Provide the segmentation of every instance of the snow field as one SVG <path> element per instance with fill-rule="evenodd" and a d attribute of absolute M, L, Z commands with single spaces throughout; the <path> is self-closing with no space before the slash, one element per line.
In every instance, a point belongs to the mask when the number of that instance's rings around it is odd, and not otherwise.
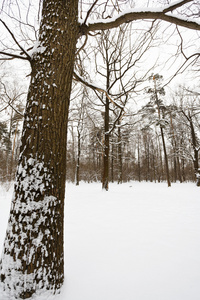
<path fill-rule="evenodd" d="M 67 183 L 66 192 L 65 219 L 65 284 L 60 295 L 52 297 L 42 296 L 35 299 L 77 300 L 200 300 L 200 204 L 199 189 L 192 183 L 174 184 L 169 189 L 166 183 L 143 183 L 132 182 L 121 185 L 111 184 L 109 192 L 102 191 L 100 183 L 87 184 L 82 182 L 79 187 Z M 1 227 L 0 240 L 0 247 L 2 247 L 6 229 L 12 190 L 6 191 L 5 186 L 0 186 L 0 223 Z M 0 294 L 0 300 L 5 300 Z"/>

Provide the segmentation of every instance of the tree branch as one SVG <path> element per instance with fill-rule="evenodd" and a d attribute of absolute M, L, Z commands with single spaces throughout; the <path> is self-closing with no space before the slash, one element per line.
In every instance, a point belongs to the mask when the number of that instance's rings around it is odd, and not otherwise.
<path fill-rule="evenodd" d="M 93 8 L 96 4 L 98 1 L 99 0 L 96 0 L 92 5 L 88 11 L 85 19 L 83 23 L 83 25 L 85 25 L 90 14 Z"/>
<path fill-rule="evenodd" d="M 173 5 L 173 3 L 171 4 L 163 10 L 163 14 L 164 13 L 170 12 L 182 6 L 187 3 L 194 1 L 192 0 L 181 0 L 183 1 L 176 2 L 175 1 Z"/>
<path fill-rule="evenodd" d="M 10 59 L 19 58 L 17 59 L 30 60 L 26 57 L 18 55 L 5 52 L 1 51 L 0 50 L 0 54 L 5 55 L 10 57 Z"/>
<path fill-rule="evenodd" d="M 73 73 L 74 77 L 75 80 L 80 82 L 94 90 L 105 93 L 106 97 L 115 105 L 119 108 L 122 109 L 125 107 L 123 106 L 122 106 L 117 103 L 111 98 L 107 92 L 107 91 L 100 87 L 94 85 L 94 84 L 87 82 L 75 72 Z"/>
<path fill-rule="evenodd" d="M 31 61 L 31 57 L 29 55 L 18 42 L 15 37 L 11 30 L 9 29 L 5 22 L 1 19 L 0 20 L 0 21 L 4 26 L 7 30 L 11 36 L 12 38 L 20 49 L 21 49 L 22 53 L 26 55 L 26 59 L 30 61 Z M 18 56 L 18 58 L 23 58 L 19 56 Z"/>
<path fill-rule="evenodd" d="M 111 29 L 119 26 L 123 24 L 138 20 L 161 20 L 177 25 L 191 29 L 200 31 L 200 22 L 194 21 L 190 18 L 186 18 L 170 13 L 174 10 L 182 6 L 187 3 L 188 3 L 194 0 L 184 0 L 166 7 L 162 9 L 156 9 L 158 8 L 152 9 L 142 10 L 138 11 L 133 9 L 132 11 L 125 13 L 119 14 L 117 17 L 109 19 L 103 19 L 93 22 L 89 23 L 89 25 L 84 24 L 84 30 L 83 29 L 84 35 L 90 31 L 103 30 Z"/>
<path fill-rule="evenodd" d="M 190 64 L 194 62 L 194 60 L 196 60 L 199 56 L 200 58 L 200 53 L 196 53 L 192 54 L 189 58 L 188 56 L 183 63 L 175 73 L 167 82 L 167 83 L 164 84 L 163 87 L 167 86 L 179 73 L 180 75 L 180 73 L 183 68 L 184 67 L 186 68 L 183 70 L 187 69 L 188 66 L 185 67 L 185 66 L 190 59 L 191 61 L 191 58 L 196 57 Z"/>

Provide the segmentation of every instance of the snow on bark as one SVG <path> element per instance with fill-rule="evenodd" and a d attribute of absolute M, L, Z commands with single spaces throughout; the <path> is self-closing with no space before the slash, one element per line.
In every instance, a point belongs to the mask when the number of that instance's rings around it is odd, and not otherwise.
<path fill-rule="evenodd" d="M 59 222 L 60 217 L 57 211 L 56 206 L 60 204 L 60 200 L 53 196 L 41 196 L 45 191 L 45 186 L 51 185 L 51 177 L 42 163 L 30 157 L 25 163 L 18 166 L 17 177 L 18 178 L 14 193 L 14 200 L 11 207 L 10 218 L 8 225 L 6 237 L 4 244 L 4 250 L 1 263 L 1 280 L 11 291 L 11 296 L 22 296 L 34 293 L 39 289 L 48 289 L 52 282 L 57 280 L 59 275 L 52 273 L 52 269 L 56 269 L 62 263 L 63 257 L 59 262 L 56 258 L 56 254 L 52 249 L 52 240 L 56 251 L 55 233 L 51 228 L 56 226 L 56 220 Z"/>
<path fill-rule="evenodd" d="M 36 55 L 37 53 L 41 53 L 41 54 L 45 52 L 46 48 L 47 47 L 42 46 L 42 44 L 38 41 L 36 41 L 33 47 L 29 53 L 30 57 L 32 57 L 33 59 L 34 55 Z"/>

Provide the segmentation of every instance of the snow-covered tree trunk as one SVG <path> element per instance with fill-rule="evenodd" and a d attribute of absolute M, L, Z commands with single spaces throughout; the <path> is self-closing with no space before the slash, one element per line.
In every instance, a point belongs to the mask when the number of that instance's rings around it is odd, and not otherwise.
<path fill-rule="evenodd" d="M 1 279 L 5 289 L 10 290 L 10 294 L 18 298 L 29 298 L 33 294 L 42 289 L 56 291 L 61 287 L 64 279 L 63 225 L 66 161 L 66 142 L 68 111 L 76 44 L 78 33 L 78 23 L 77 19 L 78 9 L 78 0 L 43 0 L 42 18 L 38 43 L 33 49 L 32 58 L 32 72 L 25 113 L 20 156 L 16 177 L 16 181 L 8 225 L 0 267 Z"/>

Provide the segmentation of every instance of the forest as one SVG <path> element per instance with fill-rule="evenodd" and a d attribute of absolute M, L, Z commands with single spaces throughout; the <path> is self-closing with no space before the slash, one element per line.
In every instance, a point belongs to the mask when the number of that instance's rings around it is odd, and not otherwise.
<path fill-rule="evenodd" d="M 118 107 L 110 107 L 109 151 L 109 181 L 121 183 L 133 180 L 140 181 L 160 182 L 169 180 L 171 182 L 185 182 L 189 181 L 196 182 L 199 165 L 199 151 L 200 147 L 199 132 L 199 97 L 198 86 L 195 91 L 185 86 L 178 86 L 177 90 L 170 94 L 170 101 L 166 97 L 164 89 L 154 86 L 153 76 L 157 76 L 156 84 L 162 85 L 162 76 L 155 74 L 146 80 L 146 84 L 153 87 L 144 90 L 145 104 L 138 108 L 139 105 L 128 106 L 121 115 Z M 88 182 L 101 182 L 104 165 L 105 115 L 105 105 L 96 96 L 96 99 L 86 91 L 79 90 L 73 93 L 81 94 L 72 100 L 69 115 L 69 121 L 67 151 L 67 163 L 66 176 L 67 180 L 78 185 L 81 180 Z M 24 93 L 15 94 L 16 90 L 10 91 L 11 95 L 7 95 L 7 91 L 2 93 L 2 108 L 6 109 L 6 121 L 1 121 L 1 182 L 14 180 L 19 153 L 20 137 L 23 119 L 23 113 L 24 107 L 23 103 Z M 129 93 L 129 102 L 134 102 L 134 91 Z M 168 175 L 166 167 L 166 160 L 168 167 Z M 158 94 L 159 99 L 155 98 Z"/>
<path fill-rule="evenodd" d="M 101 41 L 95 41 L 101 45 L 94 44 L 94 51 L 99 52 L 93 58 L 96 64 L 93 71 L 97 80 L 109 80 L 108 87 L 109 91 L 108 108 L 106 104 L 106 96 L 104 92 L 95 89 L 82 84 L 75 78 L 70 104 L 68 126 L 67 158 L 66 179 L 78 185 L 81 180 L 88 182 L 103 182 L 104 169 L 108 168 L 108 182 L 146 181 L 155 182 L 167 181 L 168 187 L 174 182 L 185 182 L 189 181 L 196 182 L 199 186 L 198 177 L 200 141 L 199 136 L 200 95 L 198 81 L 192 80 L 193 76 L 198 79 L 198 54 L 182 75 L 182 70 L 175 76 L 173 72 L 171 76 L 182 78 L 189 76 L 189 81 L 185 80 L 183 85 L 181 80 L 173 78 L 176 84 L 169 88 L 163 75 L 151 73 L 154 69 L 159 70 L 159 65 L 150 66 L 145 75 L 137 79 L 134 69 L 137 63 L 144 63 L 141 57 L 151 51 L 152 37 L 138 46 L 136 55 L 134 47 L 132 57 L 127 57 L 127 45 L 130 41 L 130 37 L 124 38 L 127 28 L 119 29 L 113 33 L 108 32 Z M 2 76 L 1 83 L 1 111 L 2 119 L 0 123 L 1 161 L 0 178 L 2 182 L 14 180 L 19 154 L 21 132 L 23 121 L 23 113 L 25 108 L 26 86 L 19 85 L 15 82 L 4 81 Z M 89 64 L 88 57 L 81 58 L 79 54 L 76 68 L 81 67 L 80 73 L 87 77 L 88 82 L 92 81 L 87 68 Z M 102 59 L 101 66 L 97 65 L 97 60 Z M 85 56 L 90 50 L 85 46 Z M 117 45 L 120 39 L 121 44 Z M 86 66 L 81 65 L 82 61 Z"/>

